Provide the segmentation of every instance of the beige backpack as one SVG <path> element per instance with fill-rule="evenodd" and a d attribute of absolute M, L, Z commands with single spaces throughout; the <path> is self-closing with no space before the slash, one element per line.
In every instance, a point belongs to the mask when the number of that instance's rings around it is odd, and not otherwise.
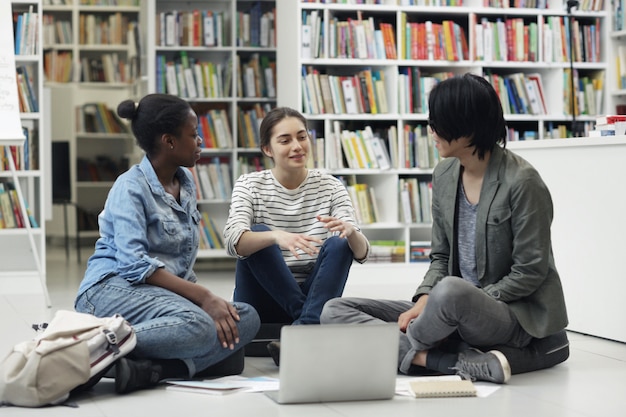
<path fill-rule="evenodd" d="M 130 324 L 119 315 L 111 317 L 98 318 L 93 315 L 64 310 L 59 310 L 49 324 L 39 326 L 45 329 L 32 340 L 18 343 L 0 364 L 0 404 L 33 407 L 61 403 L 67 400 L 71 390 L 87 382 L 91 377 L 103 371 L 116 360 L 130 352 L 136 346 L 136 336 Z"/>

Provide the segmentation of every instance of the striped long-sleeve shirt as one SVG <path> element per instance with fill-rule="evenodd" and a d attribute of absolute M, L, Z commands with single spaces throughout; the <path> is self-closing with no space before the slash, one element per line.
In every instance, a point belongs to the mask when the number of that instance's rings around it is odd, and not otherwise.
<path fill-rule="evenodd" d="M 343 184 L 336 178 L 316 170 L 309 170 L 306 178 L 300 186 L 293 190 L 283 187 L 275 178 L 270 169 L 243 175 L 236 181 L 233 191 L 229 215 L 224 231 L 225 243 L 229 255 L 243 259 L 236 251 L 235 246 L 244 232 L 249 231 L 252 225 L 263 224 L 273 229 L 317 237 L 323 241 L 331 235 L 321 222 L 316 219 L 318 215 L 336 217 L 352 224 L 359 230 L 355 220 L 355 213 L 349 196 Z M 285 261 L 297 280 L 303 279 L 316 260 L 316 256 L 302 254 L 298 260 L 289 250 L 282 250 Z"/>

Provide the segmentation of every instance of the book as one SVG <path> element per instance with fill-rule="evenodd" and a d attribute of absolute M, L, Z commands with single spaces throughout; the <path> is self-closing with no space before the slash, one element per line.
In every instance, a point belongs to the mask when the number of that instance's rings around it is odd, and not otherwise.
<path fill-rule="evenodd" d="M 2 211 L 2 215 L 4 222 L 5 228 L 16 228 L 17 226 L 14 211 L 12 205 L 11 198 L 8 191 L 5 191 L 3 186 L 0 190 L 0 208 Z"/>
<path fill-rule="evenodd" d="M 167 381 L 171 385 L 166 386 L 166 390 L 187 392 L 194 393 L 216 395 L 224 395 L 231 394 L 245 390 L 245 387 L 217 382 L 213 382 L 209 380 L 203 381 Z"/>
<path fill-rule="evenodd" d="M 477 392 L 472 382 L 468 380 L 423 380 L 425 381 L 416 380 L 409 383 L 410 390 L 416 398 L 433 398 L 456 397 L 468 397 L 477 396 Z"/>
<path fill-rule="evenodd" d="M 598 116 L 595 121 L 597 126 L 598 125 L 605 125 L 614 124 L 617 122 L 626 122 L 626 115 L 605 115 L 603 116 Z"/>

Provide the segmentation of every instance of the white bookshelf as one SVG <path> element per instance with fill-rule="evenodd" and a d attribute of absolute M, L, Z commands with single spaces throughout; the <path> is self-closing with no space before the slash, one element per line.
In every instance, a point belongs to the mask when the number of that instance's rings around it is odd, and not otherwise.
<path fill-rule="evenodd" d="M 220 163 L 228 165 L 228 172 L 223 172 L 226 192 L 212 197 L 203 192 L 199 198 L 199 209 L 213 220 L 216 233 L 221 236 L 227 219 L 230 202 L 230 187 L 245 169 L 241 159 L 257 158 L 261 166 L 265 165 L 260 149 L 249 132 L 257 130 L 252 121 L 249 131 L 240 121 L 240 114 L 260 107 L 265 111 L 276 106 L 276 94 L 270 92 L 277 89 L 274 73 L 269 84 L 263 70 L 257 73 L 245 69 L 252 63 L 276 62 L 274 30 L 275 1 L 195 0 L 183 2 L 168 0 L 148 0 L 147 5 L 147 30 L 146 51 L 148 91 L 174 94 L 188 100 L 200 118 L 209 112 L 220 112 L 223 116 L 222 123 L 231 133 L 226 136 L 216 133 L 222 140 L 220 145 L 210 146 L 208 135 L 204 133 L 205 147 L 198 165 L 204 165 L 219 159 Z M 200 68 L 212 66 L 219 88 L 205 81 L 198 82 L 202 76 L 192 71 L 188 72 L 197 94 L 185 92 L 187 85 L 184 80 L 179 80 L 176 89 L 167 84 L 163 68 L 158 62 L 170 64 L 181 62 L 184 56 L 190 63 L 190 71 L 196 62 Z M 222 27 L 221 35 L 214 34 L 207 42 L 203 30 L 195 43 L 192 34 L 174 38 L 172 22 L 176 20 L 183 26 L 188 16 L 193 16 L 193 10 L 198 13 L 200 25 L 204 28 L 207 12 L 212 12 L 211 27 Z M 198 258 L 223 258 L 228 256 L 224 249 L 206 247 L 199 250 Z M 252 35 L 255 31 L 255 20 L 259 25 L 259 39 Z M 250 27 L 250 38 L 244 34 L 244 27 Z M 264 23 L 254 17 L 263 15 Z M 217 117 L 211 117 L 214 124 Z M 251 90 L 253 83 L 256 88 Z"/>
<path fill-rule="evenodd" d="M 36 226 L 30 222 L 19 228 L 5 228 L 0 229 L 0 259 L 3 266 L 0 275 L 0 287 L 3 294 L 43 292 L 46 304 L 50 305 L 46 284 L 46 250 L 45 227 L 48 186 L 47 177 L 49 152 L 45 128 L 43 124 L 45 117 L 45 99 L 43 91 L 43 74 L 40 21 L 34 20 L 36 33 L 29 48 L 15 51 L 15 65 L 17 69 L 25 67 L 31 80 L 32 95 L 37 104 L 37 108 L 24 111 L 20 110 L 19 114 L 21 126 L 28 129 L 29 142 L 27 147 L 17 146 L 19 151 L 28 154 L 29 166 L 19 161 L 14 173 L 6 169 L 0 171 L 0 180 L 5 184 L 17 182 L 23 198 L 36 222 Z M 7 32 L 11 30 L 15 33 L 11 17 L 31 12 L 29 19 L 41 14 L 41 2 L 37 0 L 11 0 L 9 6 L 11 13 L 3 23 Z M 4 146 L 1 153 L 4 157 Z"/>
<path fill-rule="evenodd" d="M 87 177 L 81 166 L 87 160 L 93 168 L 99 158 L 108 158 L 117 165 L 119 174 L 126 167 L 139 159 L 140 153 L 131 134 L 92 133 L 81 131 L 79 120 L 81 107 L 88 103 L 102 102 L 114 111 L 119 103 L 126 99 L 137 99 L 145 90 L 141 67 L 145 64 L 142 50 L 145 34 L 142 9 L 142 2 L 134 0 L 117 1 L 117 5 L 108 5 L 106 1 L 99 5 L 86 5 L 77 0 L 52 1 L 44 0 L 43 8 L 44 16 L 43 32 L 46 75 L 45 85 L 50 89 L 53 105 L 53 117 L 51 129 L 52 141 L 69 141 L 71 203 L 66 207 L 69 211 L 67 228 L 70 236 L 80 245 L 83 240 L 91 244 L 97 237 L 96 217 L 102 207 L 114 178 Z M 48 236 L 58 238 L 64 235 L 66 226 L 61 220 L 49 223 Z M 63 206 L 55 204 L 53 208 L 53 217 L 58 220 L 64 217 Z M 108 65 L 109 70 L 105 70 L 109 59 L 118 65 Z M 104 74 L 105 78 L 101 78 L 95 73 Z"/>
<path fill-rule="evenodd" d="M 465 0 L 462 6 L 423 6 L 403 5 L 411 2 L 388 0 L 375 5 L 316 3 L 285 0 L 277 0 L 278 21 L 295 22 L 296 26 L 278 26 L 277 76 L 281 83 L 294 87 L 280 89 L 277 105 L 293 107 L 304 112 L 311 126 L 324 141 L 326 157 L 322 167 L 339 176 L 351 176 L 375 189 L 381 218 L 376 223 L 361 225 L 369 240 L 390 240 L 403 241 L 405 245 L 405 263 L 410 263 L 410 241 L 430 241 L 430 222 L 407 222 L 403 219 L 398 182 L 411 177 L 428 182 L 433 167 L 409 168 L 398 164 L 387 170 L 373 169 L 344 169 L 337 158 L 336 125 L 340 124 L 340 129 L 358 130 L 370 126 L 384 136 L 390 127 L 401 133 L 406 126 L 426 126 L 428 118 L 427 108 L 415 112 L 413 108 L 407 110 L 400 105 L 399 73 L 404 69 L 419 68 L 422 76 L 443 72 L 458 74 L 470 72 L 482 75 L 497 74 L 503 77 L 516 73 L 527 75 L 536 73 L 541 75 L 546 111 L 536 114 L 514 114 L 505 109 L 505 118 L 509 127 L 518 132 L 533 131 L 538 139 L 547 139 L 549 126 L 571 126 L 571 119 L 564 95 L 564 78 L 570 67 L 568 59 L 545 58 L 548 54 L 542 42 L 537 41 L 536 60 L 510 60 L 478 59 L 476 49 L 478 43 L 474 23 L 484 18 L 491 22 L 513 18 L 520 19 L 525 26 L 536 25 L 538 39 L 544 39 L 548 21 L 552 18 L 567 20 L 567 13 L 561 1 L 549 0 L 545 9 L 531 9 L 484 7 L 480 0 Z M 352 75 L 365 69 L 383 73 L 388 112 L 351 114 L 313 111 L 304 105 L 302 81 L 303 68 L 334 76 Z M 333 58 L 330 40 L 331 22 L 335 17 L 338 21 L 374 19 L 376 28 L 382 22 L 391 24 L 394 29 L 397 58 Z M 404 32 L 398 29 L 406 22 L 427 22 L 441 23 L 445 20 L 453 21 L 465 32 L 468 44 L 468 58 L 453 60 L 413 59 L 402 51 Z M 600 41 L 598 54 L 593 62 L 573 62 L 580 76 L 604 78 L 603 100 L 602 112 L 614 112 L 614 96 L 607 96 L 612 57 L 606 42 Z M 303 18 L 314 14 L 319 16 L 324 37 L 320 38 L 320 55 L 303 53 Z M 584 25 L 600 24 L 602 40 L 608 33 L 608 11 L 583 11 L 573 10 L 572 17 Z M 578 114 L 576 119 L 592 129 L 596 114 Z M 312 43 L 318 38 L 312 34 Z"/>

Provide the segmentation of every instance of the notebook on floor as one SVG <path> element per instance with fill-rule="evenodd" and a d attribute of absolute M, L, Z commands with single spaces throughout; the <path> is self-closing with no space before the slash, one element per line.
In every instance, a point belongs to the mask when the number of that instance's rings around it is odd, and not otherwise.
<path fill-rule="evenodd" d="M 280 366 L 279 373 L 280 389 L 265 393 L 280 404 L 389 399 L 394 395 L 396 382 L 399 338 L 397 323 L 383 324 L 339 324 L 286 326 L 282 328 L 281 335 Z"/>

